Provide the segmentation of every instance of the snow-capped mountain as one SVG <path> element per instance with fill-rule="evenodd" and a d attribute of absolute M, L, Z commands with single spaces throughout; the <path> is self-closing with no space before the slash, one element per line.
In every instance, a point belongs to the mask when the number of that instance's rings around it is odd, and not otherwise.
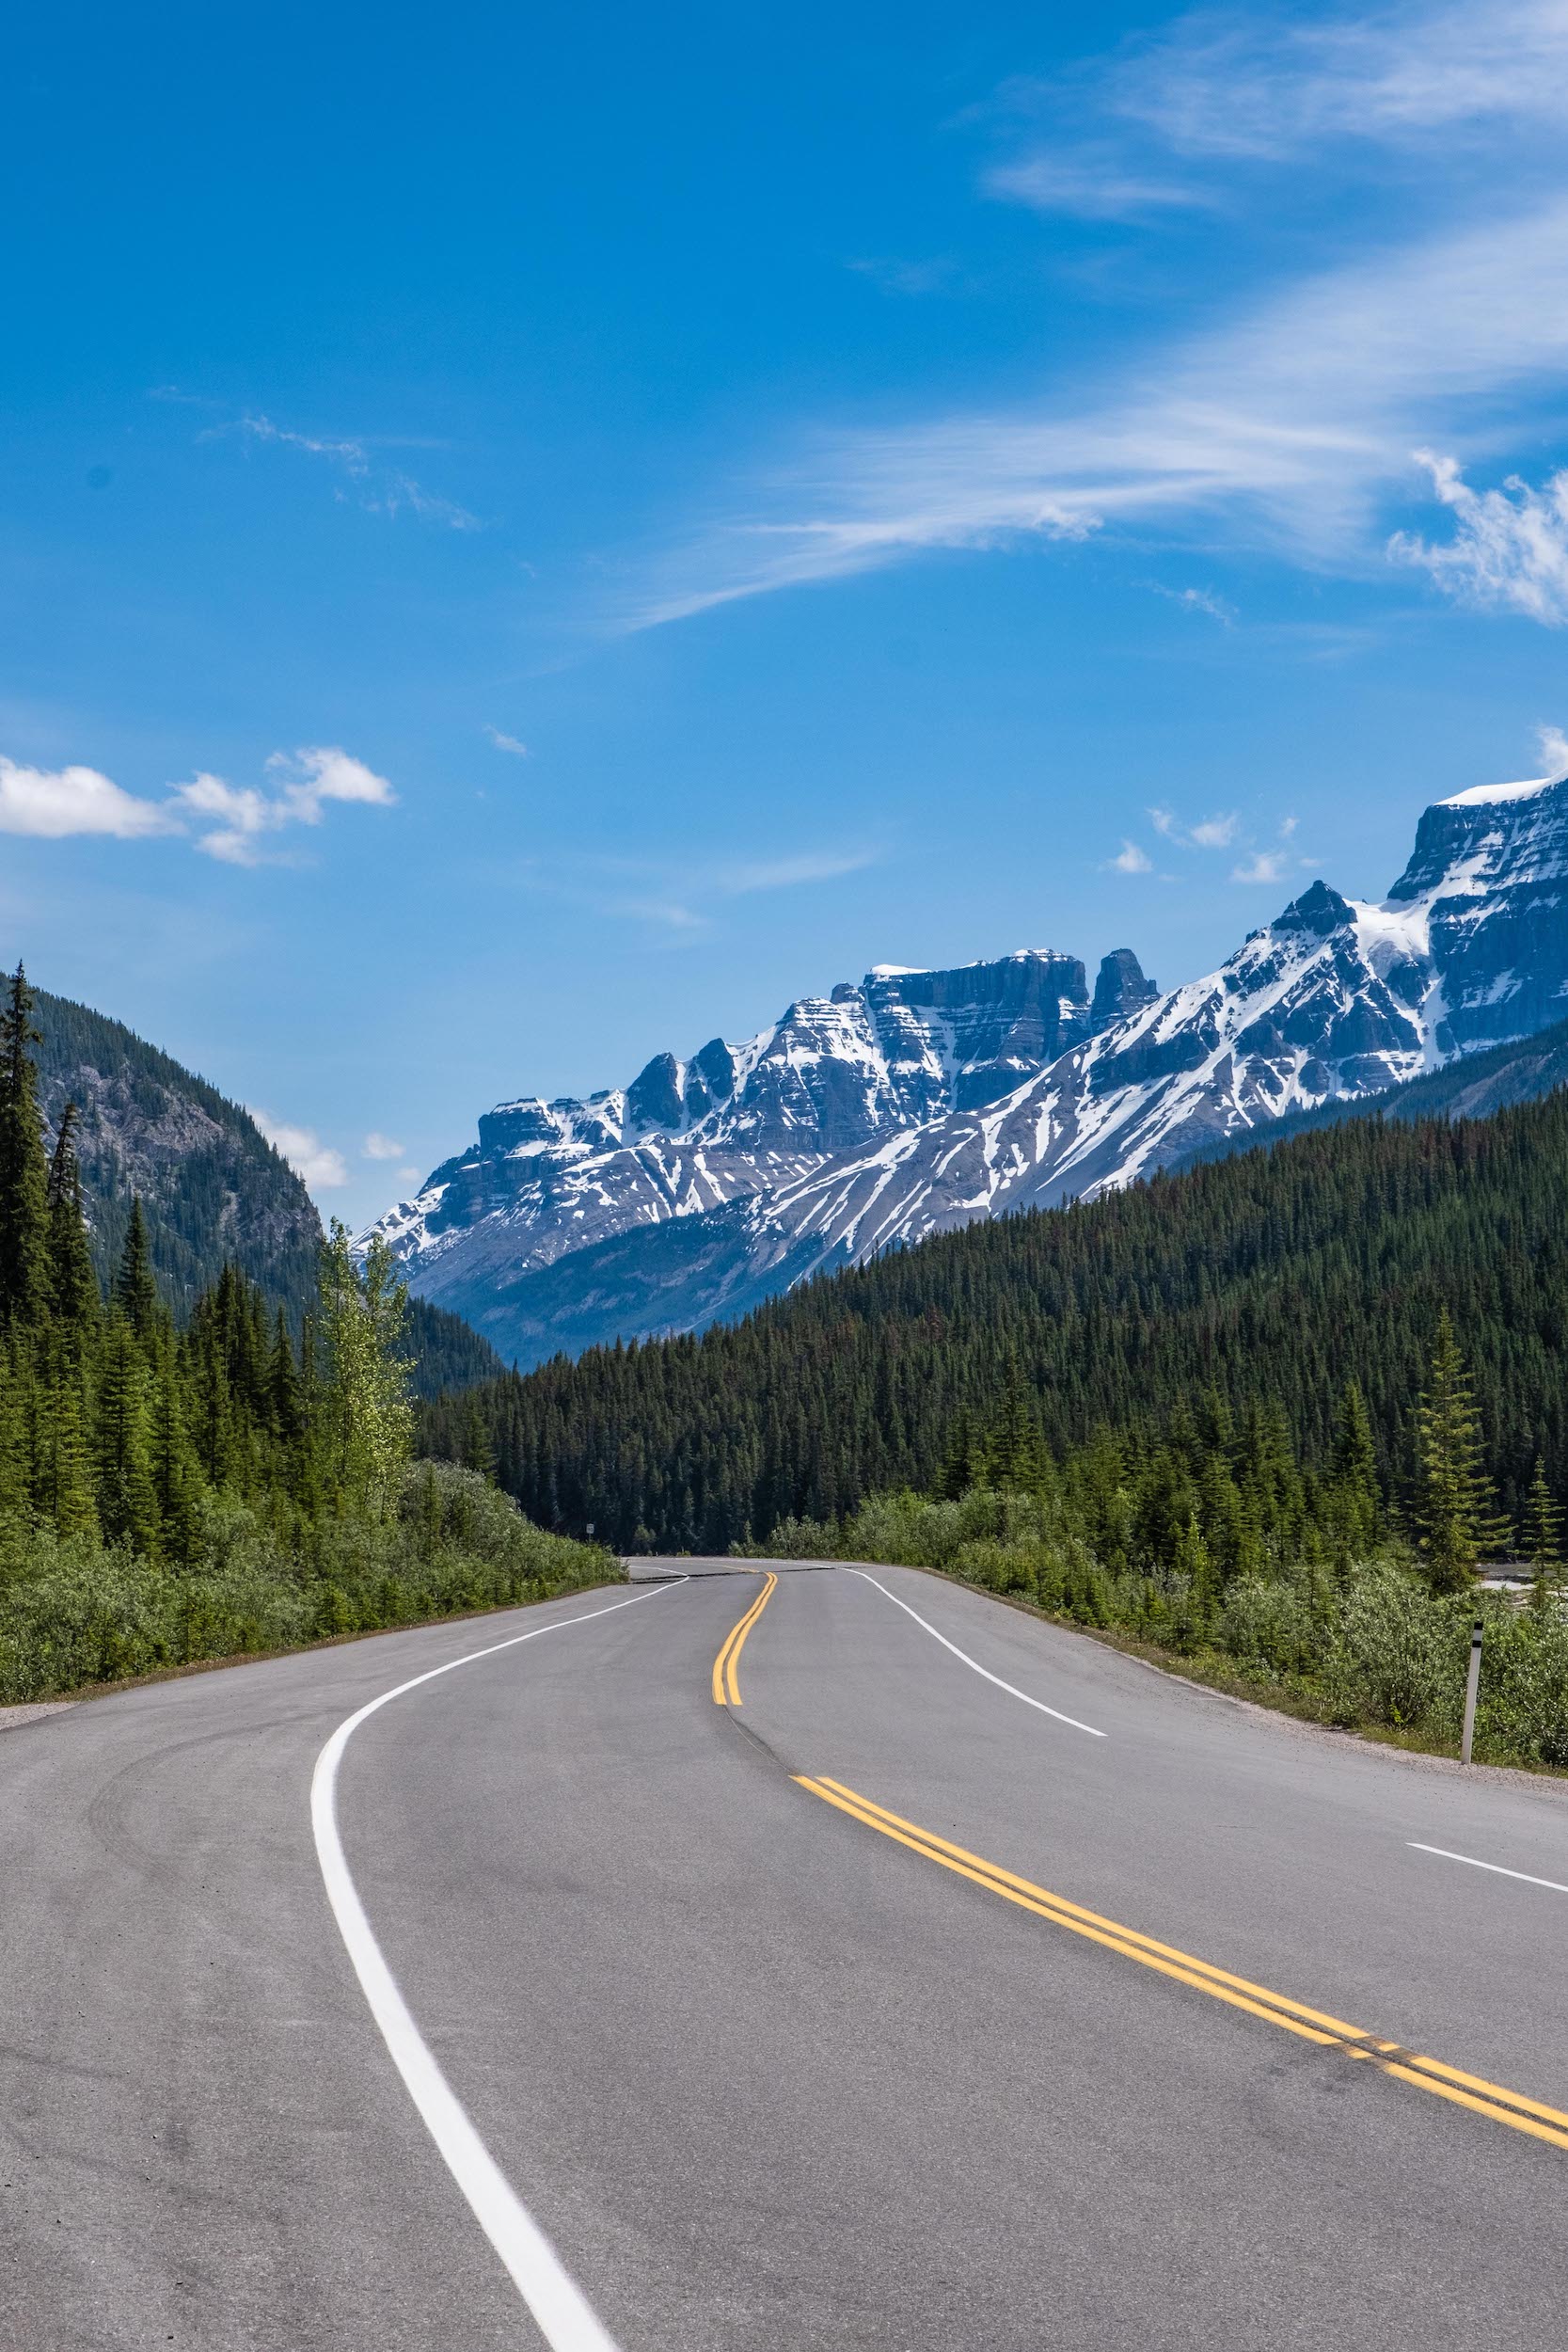
<path fill-rule="evenodd" d="M 736 1048 L 716 1040 L 688 1063 L 661 1056 L 626 1089 L 575 1102 L 506 1104 L 481 1120 L 478 1148 L 438 1169 L 419 1196 L 380 1221 L 418 1292 L 460 1311 L 520 1361 L 601 1339 L 689 1327 L 742 1309 L 812 1272 L 958 1223 L 1114 1187 L 1289 1111 L 1372 1093 L 1476 1048 L 1541 1028 L 1568 1010 L 1568 778 L 1466 791 L 1424 812 L 1411 862 L 1386 902 L 1352 902 L 1319 881 L 1211 975 L 1158 994 L 1128 949 L 1104 959 L 1092 999 L 1077 959 L 1037 950 L 942 973 L 879 967 L 861 984 L 799 1002 L 770 1029 Z"/>
<path fill-rule="evenodd" d="M 475 1284 L 503 1282 L 622 1231 L 704 1212 L 798 1179 L 882 1136 L 911 1132 L 950 1110 L 993 1102 L 1154 992 L 1128 949 L 1104 959 L 1092 999 L 1079 959 L 1028 949 L 997 961 L 937 972 L 879 966 L 858 986 L 843 982 L 829 996 L 800 999 L 772 1026 L 736 1047 L 716 1038 L 687 1061 L 660 1055 L 628 1086 L 579 1101 L 530 1098 L 503 1104 L 480 1120 L 478 1146 L 439 1168 L 417 1195 L 379 1222 L 424 1295 L 472 1297 Z"/>

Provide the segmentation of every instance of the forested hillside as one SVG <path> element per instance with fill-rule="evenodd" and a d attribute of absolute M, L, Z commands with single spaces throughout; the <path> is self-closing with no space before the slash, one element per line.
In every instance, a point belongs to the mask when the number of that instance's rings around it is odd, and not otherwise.
<path fill-rule="evenodd" d="M 133 1197 L 141 1199 L 150 1261 L 162 1295 L 182 1317 L 229 1263 L 296 1315 L 312 1289 L 322 1229 L 306 1186 L 243 1108 L 120 1023 L 77 1003 L 38 991 L 35 1001 L 40 1100 L 53 1142 L 67 1101 L 78 1104 L 76 1148 L 95 1268 L 102 1283 L 110 1279 L 122 1253 Z"/>
<path fill-rule="evenodd" d="M 284 1307 L 295 1334 L 315 1288 L 323 1228 L 302 1179 L 261 1132 L 250 1113 L 123 1025 L 82 1005 L 39 991 L 34 999 L 39 1098 L 52 1146 L 67 1102 L 77 1104 L 74 1142 L 93 1265 L 102 1286 L 110 1283 L 122 1259 L 134 1200 L 140 1200 L 146 1251 L 161 1296 L 183 1324 L 200 1295 L 230 1266 L 258 1287 L 269 1309 Z M 503 1359 L 457 1315 L 418 1299 L 411 1301 L 406 1330 L 416 1394 L 429 1397 L 502 1374 Z"/>
<path fill-rule="evenodd" d="M 413 1464 L 404 1296 L 384 1248 L 356 1267 L 341 1226 L 320 1249 L 297 1335 L 285 1310 L 230 1263 L 178 1321 L 159 1293 L 140 1202 L 134 1200 L 106 1296 L 91 1257 L 72 1109 L 65 1108 L 46 1154 L 34 1061 L 37 1008 L 19 970 L 0 1009 L 0 1704 L 159 1666 L 519 1599 L 600 1579 L 611 1566 L 603 1554 L 543 1535 L 472 1471 Z"/>
<path fill-rule="evenodd" d="M 731 1328 L 553 1363 L 426 1408 L 422 1427 L 430 1449 L 470 1459 L 488 1449 L 505 1487 L 544 1525 L 595 1526 L 616 1546 L 718 1550 L 791 1517 L 832 1519 L 876 1493 L 936 1481 L 958 1417 L 990 1421 L 1015 1367 L 1041 1439 L 1053 1452 L 1214 1395 L 1238 1418 L 1260 1401 L 1276 1403 L 1308 1470 L 1328 1460 L 1336 1411 L 1352 1377 L 1367 1397 L 1381 1486 L 1397 1502 L 1412 1484 L 1416 1406 L 1442 1307 L 1447 1303 L 1474 1372 L 1493 1476 L 1505 1513 L 1518 1520 L 1539 1459 L 1559 1492 L 1568 1465 L 1568 1092 L 1478 1120 L 1348 1122 L 1080 1205 L 972 1226 L 806 1286 Z"/>

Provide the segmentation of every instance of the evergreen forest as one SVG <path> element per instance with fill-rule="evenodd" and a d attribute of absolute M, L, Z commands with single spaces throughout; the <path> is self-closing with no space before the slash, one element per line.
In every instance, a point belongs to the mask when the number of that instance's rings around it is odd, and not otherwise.
<path fill-rule="evenodd" d="M 0 1011 L 0 1703 L 207 1657 L 285 1648 L 302 1641 L 532 1597 L 618 1573 L 605 1552 L 538 1533 L 485 1479 L 462 1468 L 413 1461 L 413 1367 L 406 1351 L 407 1302 L 384 1246 L 356 1266 L 341 1225 L 318 1249 L 314 1281 L 297 1323 L 235 1265 L 227 1263 L 179 1320 L 161 1293 L 140 1200 L 133 1198 L 108 1283 L 101 1282 L 87 1220 L 74 1105 L 63 1105 L 46 1153 L 36 1062 L 35 1001 L 19 966 Z"/>
<path fill-rule="evenodd" d="M 1354 1119 L 1076 1205 L 972 1225 L 813 1281 L 730 1327 L 554 1361 L 421 1409 L 425 1450 L 486 1465 L 540 1525 L 596 1532 L 619 1549 L 716 1552 L 766 1539 L 785 1521 L 832 1522 L 893 1490 L 936 1494 L 967 1431 L 990 1429 L 1006 1395 L 1020 1397 L 1034 1442 L 1052 1459 L 1103 1438 L 1146 1451 L 1180 1415 L 1219 1411 L 1245 1445 L 1265 1423 L 1308 1479 L 1326 1473 L 1350 1384 L 1363 1399 L 1373 1475 L 1390 1511 L 1408 1515 L 1419 1480 L 1420 1401 L 1445 1309 L 1476 1383 L 1482 1469 L 1496 1501 L 1498 1543 L 1522 1527 L 1538 1477 L 1559 1501 L 1568 1466 L 1568 1090 L 1472 1120 Z"/>

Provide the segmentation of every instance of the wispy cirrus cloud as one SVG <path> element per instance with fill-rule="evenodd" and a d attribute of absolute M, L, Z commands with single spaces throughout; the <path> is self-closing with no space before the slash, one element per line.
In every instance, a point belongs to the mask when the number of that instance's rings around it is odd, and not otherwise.
<path fill-rule="evenodd" d="M 697 935 L 716 928 L 727 904 L 752 896 L 841 879 L 879 864 L 880 853 L 873 848 L 783 853 L 777 856 L 700 861 L 617 857 L 580 859 L 550 868 L 533 865 L 523 877 L 527 887 L 571 904 L 589 907 L 616 919 L 630 918 L 673 934 Z"/>
<path fill-rule="evenodd" d="M 483 528 L 481 518 L 456 502 L 428 489 L 405 470 L 384 463 L 380 451 L 410 445 L 398 437 L 360 437 L 312 432 L 280 424 L 265 412 L 248 411 L 204 428 L 198 439 L 212 442 L 232 437 L 253 447 L 269 446 L 324 461 L 339 478 L 336 495 L 365 512 L 392 518 L 404 513 L 451 530 L 469 532 Z M 178 397 L 166 387 L 150 395 L 160 399 Z"/>
<path fill-rule="evenodd" d="M 1307 18 L 1231 8 L 1204 8 L 1054 77 L 1011 80 L 998 92 L 991 113 L 1010 127 L 1016 152 L 989 174 L 990 191 L 1039 208 L 1126 219 L 1157 207 L 1226 203 L 1228 183 L 1214 167 L 1285 166 L 1309 153 L 1329 157 L 1341 173 L 1377 167 L 1391 155 L 1406 166 L 1441 144 L 1449 172 L 1469 151 L 1506 135 L 1518 168 L 1521 137 L 1556 143 L 1568 102 L 1568 14 L 1558 0 L 1497 0 L 1481 10 L 1463 0 L 1409 0 L 1393 8 L 1333 10 Z"/>
<path fill-rule="evenodd" d="M 505 732 L 487 723 L 483 730 L 494 747 L 502 752 L 519 758 L 526 758 L 531 755 L 528 744 L 513 735 Z"/>
<path fill-rule="evenodd" d="M 783 588 L 839 580 L 946 550 L 992 550 L 1131 533 L 1170 545 L 1225 542 L 1321 570 L 1372 576 L 1386 566 L 1390 509 L 1411 503 L 1418 447 L 1469 465 L 1532 432 L 1568 369 L 1568 170 L 1559 129 L 1568 106 L 1568 0 L 1508 0 L 1493 10 L 1426 3 L 1299 21 L 1206 10 L 1051 85 L 1011 85 L 990 112 L 990 128 L 1006 118 L 1013 152 L 990 167 L 990 192 L 1101 218 L 1202 216 L 1208 240 L 1231 238 L 1227 267 L 1195 267 L 1191 310 L 1207 319 L 1198 330 L 1134 340 L 1098 383 L 1066 371 L 1030 401 L 977 402 L 902 422 L 824 430 L 724 501 L 708 523 L 656 561 L 612 619 L 621 628 L 656 626 Z M 1330 230 L 1316 215 L 1261 258 L 1247 194 L 1258 169 L 1276 171 L 1275 187 L 1342 198 Z M 1558 618 L 1555 591 L 1513 607 Z M 1493 513 L 1465 520 L 1473 540 L 1507 522 Z"/>

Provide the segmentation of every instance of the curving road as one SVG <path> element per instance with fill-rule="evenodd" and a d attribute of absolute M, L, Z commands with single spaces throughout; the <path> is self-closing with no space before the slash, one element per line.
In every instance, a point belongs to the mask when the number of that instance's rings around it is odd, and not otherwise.
<path fill-rule="evenodd" d="M 0 1735 L 0 2341 L 24 2352 L 1104 2352 L 1107 2347 L 1434 2347 L 1558 2341 L 1568 2236 L 1568 1786 L 1421 1763 L 1258 1715 L 960 1588 L 911 1573 L 676 1562 L 641 1586 L 167 1683 L 25 1723 Z"/>

